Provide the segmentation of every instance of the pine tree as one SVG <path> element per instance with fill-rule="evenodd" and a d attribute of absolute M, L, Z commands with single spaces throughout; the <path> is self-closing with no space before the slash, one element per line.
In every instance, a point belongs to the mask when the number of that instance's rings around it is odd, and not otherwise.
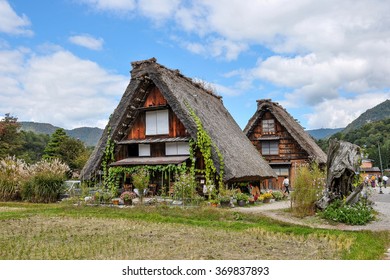
<path fill-rule="evenodd" d="M 60 128 L 55 131 L 51 136 L 49 142 L 45 148 L 44 152 L 43 159 L 52 159 L 57 158 L 62 159 L 61 150 L 61 145 L 68 137 L 64 129 Z"/>

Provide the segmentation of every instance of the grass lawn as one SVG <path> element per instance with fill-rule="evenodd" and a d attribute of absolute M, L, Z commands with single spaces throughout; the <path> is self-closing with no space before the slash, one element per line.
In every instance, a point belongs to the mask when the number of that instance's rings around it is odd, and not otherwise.
<path fill-rule="evenodd" d="M 113 260 L 162 259 L 166 260 L 175 259 L 255 259 L 282 260 L 293 259 L 297 260 L 340 259 L 382 259 L 386 250 L 390 245 L 390 232 L 371 232 L 367 231 L 355 232 L 315 229 L 280 223 L 263 217 L 208 207 L 183 209 L 164 206 L 155 206 L 124 208 L 93 206 L 75 206 L 67 204 L 0 203 L 0 259 L 5 260 L 90 259 Z"/>

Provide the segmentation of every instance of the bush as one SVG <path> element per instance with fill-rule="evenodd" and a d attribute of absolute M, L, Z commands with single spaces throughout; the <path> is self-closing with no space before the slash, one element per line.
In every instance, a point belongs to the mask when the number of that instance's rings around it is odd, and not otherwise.
<path fill-rule="evenodd" d="M 342 200 L 337 200 L 331 204 L 320 214 L 323 218 L 334 221 L 354 225 L 363 225 L 373 220 L 374 218 L 374 213 L 372 207 L 365 203 L 359 202 L 353 205 L 346 205 Z"/>
<path fill-rule="evenodd" d="M 6 201 L 20 199 L 20 192 L 23 184 L 25 180 L 27 180 L 29 176 L 29 172 L 27 164 L 22 160 L 20 160 L 14 157 L 7 157 L 0 160 L 0 200 Z"/>
<path fill-rule="evenodd" d="M 320 170 L 317 164 L 313 164 L 310 166 L 303 166 L 298 169 L 297 175 L 294 184 L 294 191 L 291 196 L 293 213 L 297 216 L 302 217 L 316 214 L 315 213 L 315 203 L 320 197 L 324 189 L 325 189 L 326 177 L 324 172 Z"/>
<path fill-rule="evenodd" d="M 140 168 L 132 175 L 133 183 L 135 188 L 138 189 L 138 193 L 140 198 L 140 202 L 142 203 L 144 195 L 144 190 L 146 190 L 147 189 L 149 185 L 150 177 L 149 171 L 145 168 Z"/>
<path fill-rule="evenodd" d="M 179 200 L 190 199 L 194 198 L 197 195 L 196 190 L 196 186 L 197 186 L 193 176 L 191 174 L 183 173 L 179 175 L 174 183 L 173 188 L 174 186 L 174 198 Z"/>
<path fill-rule="evenodd" d="M 29 176 L 28 180 L 24 181 L 21 191 L 21 196 L 23 200 L 34 202 L 43 202 L 45 203 L 54 202 L 58 200 L 61 194 L 63 194 L 65 190 L 63 183 L 66 178 L 66 174 L 69 170 L 68 166 L 64 164 L 57 159 L 53 160 L 43 160 L 29 167 Z"/>
<path fill-rule="evenodd" d="M 64 193 L 65 189 L 63 183 L 65 179 L 65 175 L 60 175 L 48 172 L 41 172 L 36 174 L 31 181 L 32 183 L 32 196 L 29 200 L 33 202 L 41 202 L 45 203 L 54 202 L 58 201 L 60 195 Z"/>

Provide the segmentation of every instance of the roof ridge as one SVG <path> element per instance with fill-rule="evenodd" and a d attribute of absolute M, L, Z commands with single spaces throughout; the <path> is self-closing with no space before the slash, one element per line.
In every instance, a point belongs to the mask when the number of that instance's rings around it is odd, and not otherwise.
<path fill-rule="evenodd" d="M 131 63 L 133 70 L 137 71 L 142 65 L 150 65 L 154 64 L 156 67 L 161 68 L 167 71 L 168 71 L 174 75 L 178 76 L 186 80 L 194 86 L 204 91 L 205 93 L 210 95 L 222 101 L 222 96 L 216 93 L 211 89 L 208 89 L 200 82 L 195 81 L 193 78 L 190 78 L 181 73 L 182 72 L 178 69 L 172 69 L 158 63 L 156 58 L 152 56 L 152 58 L 145 60 L 135 61 Z"/>

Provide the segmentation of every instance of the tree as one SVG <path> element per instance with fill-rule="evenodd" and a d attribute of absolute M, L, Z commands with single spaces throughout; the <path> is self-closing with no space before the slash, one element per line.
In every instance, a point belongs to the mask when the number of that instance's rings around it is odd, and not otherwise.
<path fill-rule="evenodd" d="M 76 170 L 81 170 L 85 164 L 89 157 L 89 153 L 82 141 L 67 136 L 60 144 L 59 149 L 59 158 L 64 162 L 68 164 L 71 169 Z"/>
<path fill-rule="evenodd" d="M 14 156 L 17 150 L 17 149 L 21 147 L 22 142 L 18 130 L 20 126 L 18 122 L 16 117 L 11 116 L 8 112 L 5 116 L 4 119 L 0 120 L 0 158 L 4 158 L 8 155 Z"/>
<path fill-rule="evenodd" d="M 57 158 L 68 165 L 71 169 L 76 170 L 80 170 L 84 165 L 89 157 L 90 152 L 87 149 L 82 141 L 69 137 L 66 133 L 64 129 L 60 128 L 55 131 L 51 136 L 49 141 L 45 148 L 43 158 L 46 159 L 52 159 Z"/>
<path fill-rule="evenodd" d="M 57 158 L 62 159 L 61 152 L 61 145 L 67 138 L 68 137 L 64 129 L 60 128 L 55 131 L 51 136 L 49 142 L 45 148 L 44 152 L 43 159 L 52 159 Z"/>
<path fill-rule="evenodd" d="M 20 131 L 20 135 L 22 140 L 22 147 L 17 151 L 16 155 L 17 157 L 26 161 L 26 163 L 31 163 L 29 164 L 35 163 L 41 160 L 44 153 L 45 148 L 50 140 L 50 136 L 46 134 L 38 134 L 31 131 Z"/>

